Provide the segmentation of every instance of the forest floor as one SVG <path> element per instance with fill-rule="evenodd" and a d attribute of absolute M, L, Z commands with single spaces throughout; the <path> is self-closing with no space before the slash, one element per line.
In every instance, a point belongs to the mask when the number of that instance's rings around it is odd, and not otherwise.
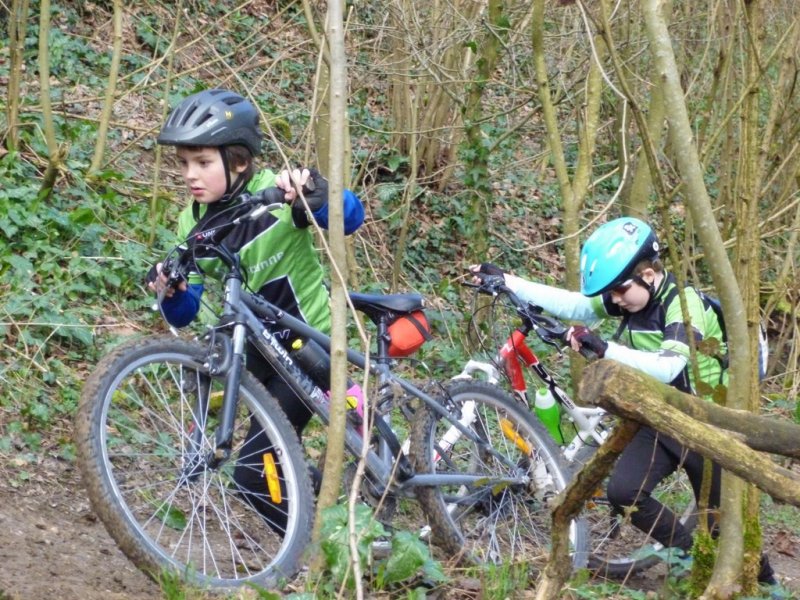
<path fill-rule="evenodd" d="M 132 565 L 115 544 L 91 509 L 74 463 L 43 452 L 35 464 L 21 464 L 0 455 L 0 515 L 0 600 L 37 600 L 45 598 L 63 600 L 143 600 L 164 598 L 161 588 Z M 765 520 L 765 545 L 778 577 L 790 592 L 786 597 L 800 597 L 800 536 L 797 529 L 780 518 Z M 628 590 L 651 591 L 647 598 L 659 598 L 665 569 L 657 567 L 625 583 Z M 461 590 L 451 589 L 439 596 L 449 598 L 481 598 L 481 592 L 466 583 Z M 783 507 L 775 507 L 774 513 L 778 515 Z"/>

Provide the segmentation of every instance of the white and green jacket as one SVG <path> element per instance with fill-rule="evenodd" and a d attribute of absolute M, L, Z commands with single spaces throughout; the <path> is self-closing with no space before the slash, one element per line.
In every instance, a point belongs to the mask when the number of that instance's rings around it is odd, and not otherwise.
<path fill-rule="evenodd" d="M 612 302 L 610 293 L 590 298 L 578 293 L 528 281 L 514 276 L 506 276 L 507 285 L 521 298 L 538 305 L 548 312 L 562 319 L 579 321 L 592 325 L 607 317 L 623 318 L 627 322 L 620 339 L 625 344 L 609 341 L 605 357 L 638 369 L 687 393 L 695 393 L 696 387 L 689 363 L 690 355 L 688 336 L 674 278 L 670 273 L 666 273 L 647 306 L 640 311 L 631 314 Z M 710 338 L 718 340 L 720 349 L 724 351 L 722 331 L 716 315 L 702 300 L 693 288 L 687 287 L 685 291 L 692 334 L 697 343 Z M 716 357 L 697 352 L 699 378 L 712 388 L 721 383 L 727 383 L 727 374 Z"/>

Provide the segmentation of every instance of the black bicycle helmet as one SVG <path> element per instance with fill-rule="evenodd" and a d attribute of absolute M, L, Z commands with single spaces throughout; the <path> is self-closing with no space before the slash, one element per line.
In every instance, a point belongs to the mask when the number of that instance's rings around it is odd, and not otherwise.
<path fill-rule="evenodd" d="M 259 115 L 255 107 L 245 98 L 231 91 L 220 89 L 213 89 L 200 92 L 187 97 L 171 111 L 157 138 L 157 143 L 165 145 L 182 146 L 199 146 L 218 147 L 236 144 L 246 146 L 255 158 L 260 152 L 262 136 L 258 125 Z"/>

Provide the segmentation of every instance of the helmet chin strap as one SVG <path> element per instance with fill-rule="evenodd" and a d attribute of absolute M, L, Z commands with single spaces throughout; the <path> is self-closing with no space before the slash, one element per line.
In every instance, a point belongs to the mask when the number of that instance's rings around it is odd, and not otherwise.
<path fill-rule="evenodd" d="M 227 202 L 236 197 L 242 190 L 247 182 L 244 179 L 243 173 L 238 173 L 236 179 L 231 183 L 230 166 L 227 150 L 225 146 L 220 146 L 219 150 L 223 166 L 226 179 L 226 193 L 220 198 L 219 202 Z"/>
<path fill-rule="evenodd" d="M 218 148 L 223 165 L 226 181 L 226 191 L 216 203 L 223 204 L 238 196 L 247 183 L 243 173 L 238 173 L 236 178 L 232 183 L 231 180 L 228 155 L 226 146 L 219 146 Z M 192 209 L 195 220 L 199 219 L 199 211 L 200 207 L 197 201 L 193 201 Z"/>
<path fill-rule="evenodd" d="M 638 274 L 631 275 L 632 280 L 647 290 L 649 297 L 648 301 L 648 305 L 652 302 L 656 295 L 655 279 L 652 283 L 649 283 L 645 280 Z"/>

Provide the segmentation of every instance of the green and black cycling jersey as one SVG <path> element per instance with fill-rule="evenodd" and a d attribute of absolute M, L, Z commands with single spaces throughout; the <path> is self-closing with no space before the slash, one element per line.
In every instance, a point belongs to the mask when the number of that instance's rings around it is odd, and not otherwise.
<path fill-rule="evenodd" d="M 689 363 L 690 359 L 689 338 L 685 325 L 674 277 L 669 273 L 664 273 L 664 277 L 649 302 L 640 312 L 629 312 L 614 304 L 609 293 L 589 298 L 577 292 L 569 291 L 513 277 L 506 278 L 508 284 L 519 297 L 536 304 L 558 317 L 592 324 L 608 317 L 623 318 L 626 322 L 621 338 L 625 345 L 610 340 L 604 356 L 638 369 L 687 393 L 696 393 L 697 388 Z M 718 351 L 725 352 L 721 327 L 713 310 L 705 304 L 693 288 L 685 288 L 692 334 L 697 343 L 714 338 L 719 342 Z M 712 389 L 721 383 L 727 384 L 727 374 L 716 357 L 698 351 L 697 356 L 700 379 Z"/>
<path fill-rule="evenodd" d="M 591 299 L 597 317 L 611 316 L 624 318 L 626 323 L 620 338 L 629 348 L 659 353 L 663 356 L 676 355 L 685 358 L 687 364 L 675 378 L 668 383 L 682 391 L 690 393 L 697 389 L 689 362 L 690 358 L 689 338 L 674 276 L 667 272 L 654 295 L 643 310 L 633 313 L 628 312 L 612 302 L 610 292 Z M 714 309 L 705 304 L 694 288 L 686 286 L 685 295 L 691 332 L 697 345 L 713 337 L 718 341 L 717 349 L 724 353 L 723 334 Z M 709 353 L 697 352 L 697 365 L 700 379 L 712 388 L 721 383 L 727 383 L 727 371 L 723 371 L 720 361 Z"/>
<path fill-rule="evenodd" d="M 309 226 L 310 222 L 304 210 L 285 204 L 266 212 L 255 220 L 238 225 L 223 241 L 229 250 L 239 253 L 248 289 L 316 328 L 326 332 L 330 329 L 329 295 L 324 283 L 325 274 L 316 249 L 313 231 Z M 196 268 L 188 278 L 188 290 L 184 292 L 176 291 L 172 298 L 162 301 L 162 309 L 168 322 L 177 327 L 188 325 L 198 313 L 206 275 L 220 278 L 222 265 L 218 259 L 201 257 L 195 261 Z M 177 235 L 182 242 L 228 208 L 234 206 L 238 199 L 227 202 L 217 202 L 206 206 L 193 203 L 181 212 L 178 219 Z M 345 232 L 350 234 L 363 223 L 364 213 L 363 206 L 356 195 L 346 189 L 344 196 Z M 246 191 L 251 194 L 275 185 L 276 174 L 266 169 L 256 174 L 247 185 Z M 320 226 L 327 227 L 328 208 L 326 204 L 313 213 Z"/>

